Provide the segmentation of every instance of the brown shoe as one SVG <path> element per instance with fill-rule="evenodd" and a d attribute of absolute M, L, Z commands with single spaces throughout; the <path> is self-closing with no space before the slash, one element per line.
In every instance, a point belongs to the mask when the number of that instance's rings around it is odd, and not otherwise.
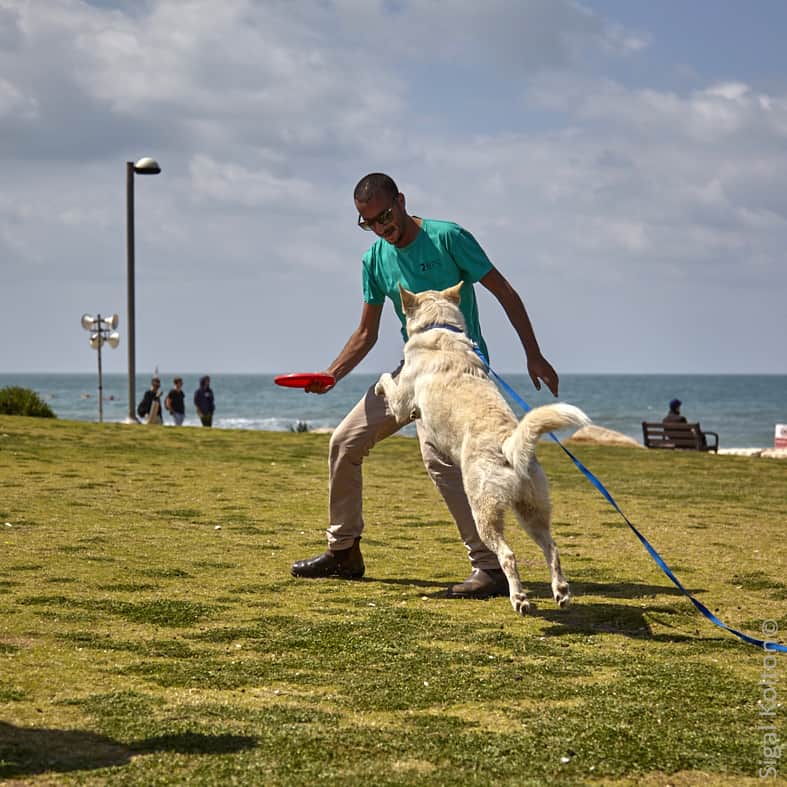
<path fill-rule="evenodd" d="M 359 545 L 360 537 L 354 540 L 352 547 L 341 550 L 333 550 L 329 548 L 326 552 L 313 558 L 298 561 L 292 565 L 291 572 L 292 576 L 302 578 L 314 578 L 337 577 L 348 579 L 359 579 L 364 576 L 365 566 Z"/>
<path fill-rule="evenodd" d="M 509 588 L 507 579 L 502 569 L 484 569 L 474 568 L 470 576 L 464 582 L 455 585 L 447 590 L 447 598 L 485 599 L 496 596 L 509 596 Z"/>

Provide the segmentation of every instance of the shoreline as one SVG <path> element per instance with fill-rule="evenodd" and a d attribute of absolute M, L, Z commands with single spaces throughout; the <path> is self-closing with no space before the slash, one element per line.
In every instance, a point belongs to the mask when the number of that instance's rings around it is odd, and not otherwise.
<path fill-rule="evenodd" d="M 565 440 L 568 444 L 604 445 L 622 447 L 637 448 L 645 450 L 650 450 L 637 440 L 621 432 L 594 424 L 587 424 L 576 431 Z M 716 451 L 696 451 L 676 449 L 650 449 L 663 451 L 676 450 L 682 453 L 708 453 L 712 454 L 783 459 L 787 459 L 787 448 L 743 447 L 739 448 L 732 447 L 728 448 L 721 448 Z"/>
<path fill-rule="evenodd" d="M 787 459 L 787 448 L 735 448 L 719 449 L 718 454 L 741 456 L 753 456 L 766 458 Z"/>

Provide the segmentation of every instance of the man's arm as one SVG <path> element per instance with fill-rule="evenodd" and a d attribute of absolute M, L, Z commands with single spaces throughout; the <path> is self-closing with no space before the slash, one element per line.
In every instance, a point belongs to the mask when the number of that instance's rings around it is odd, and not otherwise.
<path fill-rule="evenodd" d="M 541 379 L 545 383 L 554 396 L 558 396 L 559 379 L 558 374 L 541 353 L 533 328 L 521 298 L 509 282 L 497 269 L 493 269 L 481 279 L 480 283 L 493 294 L 502 306 L 519 337 L 526 354 L 528 371 L 536 389 L 541 390 Z"/>
<path fill-rule="evenodd" d="M 334 376 L 337 382 L 351 372 L 363 359 L 376 343 L 383 306 L 379 305 L 364 303 L 359 325 L 353 333 L 340 353 L 324 372 Z M 319 383 L 310 383 L 305 390 L 310 393 L 325 393 L 333 386 L 326 386 Z"/>

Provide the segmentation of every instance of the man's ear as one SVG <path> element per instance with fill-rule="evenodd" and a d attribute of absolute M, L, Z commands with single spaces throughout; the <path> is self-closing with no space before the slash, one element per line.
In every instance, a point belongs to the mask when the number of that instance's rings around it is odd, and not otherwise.
<path fill-rule="evenodd" d="M 464 282 L 460 281 L 457 285 L 446 289 L 441 294 L 448 300 L 458 305 L 461 300 L 461 292 L 460 292 Z"/>
<path fill-rule="evenodd" d="M 399 283 L 399 287 L 402 309 L 405 313 L 416 303 L 416 295 L 412 292 L 406 289 Z"/>

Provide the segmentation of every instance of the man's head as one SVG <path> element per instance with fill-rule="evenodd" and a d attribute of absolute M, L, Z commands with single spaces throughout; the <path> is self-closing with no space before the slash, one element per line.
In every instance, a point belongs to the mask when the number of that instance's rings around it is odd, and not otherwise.
<path fill-rule="evenodd" d="M 151 387 L 154 389 L 158 389 L 160 386 L 160 378 L 154 376 L 151 380 Z"/>
<path fill-rule="evenodd" d="M 354 201 L 359 214 L 358 224 L 362 229 L 370 230 L 394 246 L 403 247 L 409 244 L 418 232 L 418 228 L 405 210 L 405 199 L 390 176 L 380 173 L 371 173 L 360 180 L 354 191 Z"/>
<path fill-rule="evenodd" d="M 175 388 L 179 388 L 182 386 L 183 382 L 182 378 L 176 376 L 173 380 L 173 384 L 177 387 Z"/>
<path fill-rule="evenodd" d="M 669 402 L 669 407 L 672 412 L 679 413 L 682 402 L 678 399 L 674 399 Z"/>
<path fill-rule="evenodd" d="M 379 194 L 383 192 L 387 196 L 389 200 L 395 198 L 399 193 L 398 187 L 391 177 L 382 173 L 372 173 L 363 177 L 356 186 L 354 192 L 354 198 L 357 203 L 367 203 Z"/>

